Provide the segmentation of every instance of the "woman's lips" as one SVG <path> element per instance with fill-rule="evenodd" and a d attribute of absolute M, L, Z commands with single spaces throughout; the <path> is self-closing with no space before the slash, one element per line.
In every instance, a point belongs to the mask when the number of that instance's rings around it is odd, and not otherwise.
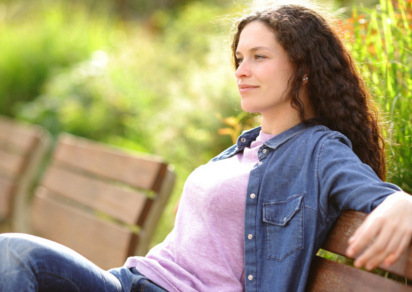
<path fill-rule="evenodd" d="M 238 84 L 239 92 L 241 93 L 250 91 L 254 89 L 258 88 L 258 86 L 246 84 Z"/>

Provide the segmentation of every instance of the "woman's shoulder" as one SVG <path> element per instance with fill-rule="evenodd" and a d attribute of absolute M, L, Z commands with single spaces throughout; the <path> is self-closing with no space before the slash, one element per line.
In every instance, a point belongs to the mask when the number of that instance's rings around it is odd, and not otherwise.
<path fill-rule="evenodd" d="M 342 133 L 338 131 L 332 130 L 326 126 L 324 125 L 310 125 L 307 131 L 305 131 L 304 136 L 303 138 L 315 141 L 321 145 L 329 144 L 330 143 L 334 144 L 335 143 L 341 143 L 346 146 L 347 146 L 352 149 L 352 144 L 350 140 Z"/>

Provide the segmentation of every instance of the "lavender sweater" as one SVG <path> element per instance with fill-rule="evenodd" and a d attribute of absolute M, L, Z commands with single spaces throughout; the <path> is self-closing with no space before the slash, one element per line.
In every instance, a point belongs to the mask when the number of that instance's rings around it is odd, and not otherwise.
<path fill-rule="evenodd" d="M 209 163 L 198 168 L 189 176 L 185 184 L 176 219 L 174 228 L 164 241 L 150 250 L 146 257 L 131 257 L 126 261 L 125 266 L 134 268 L 157 284 L 169 291 L 244 291 L 244 223 L 245 199 L 250 170 L 258 161 L 257 153 L 262 144 L 274 136 L 260 132 L 260 134 L 252 144 L 242 152 L 228 159 Z"/>

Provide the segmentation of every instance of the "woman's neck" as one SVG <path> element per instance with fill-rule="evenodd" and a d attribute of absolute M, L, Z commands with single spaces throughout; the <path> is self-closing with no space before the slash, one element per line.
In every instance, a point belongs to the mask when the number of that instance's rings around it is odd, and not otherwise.
<path fill-rule="evenodd" d="M 283 111 L 276 114 L 262 113 L 261 123 L 262 127 L 262 131 L 266 134 L 277 135 L 295 126 L 301 122 L 299 114 L 293 107 L 291 111 Z"/>
<path fill-rule="evenodd" d="M 268 134 L 277 135 L 293 127 L 302 122 L 299 111 L 295 108 L 289 103 L 282 107 L 277 108 L 273 108 L 272 111 L 262 112 L 262 120 L 261 118 L 262 130 L 263 132 Z M 299 98 L 303 104 L 304 110 L 304 119 L 306 120 L 311 119 L 315 117 L 314 111 L 307 94 L 305 90 L 302 91 Z"/>

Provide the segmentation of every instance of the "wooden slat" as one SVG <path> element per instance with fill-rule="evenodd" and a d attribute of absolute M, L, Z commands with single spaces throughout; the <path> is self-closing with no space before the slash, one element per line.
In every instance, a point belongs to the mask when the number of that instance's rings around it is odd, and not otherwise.
<path fill-rule="evenodd" d="M 141 224 L 145 218 L 147 211 L 150 206 L 151 200 L 144 195 L 136 191 L 125 189 L 120 186 L 111 184 L 106 181 L 100 181 L 94 178 L 81 175 L 55 165 L 51 165 L 48 169 L 46 174 L 42 182 L 42 185 L 53 192 L 83 204 L 95 210 L 99 210 L 117 219 L 130 224 Z"/>
<path fill-rule="evenodd" d="M 11 153 L 10 153 L 0 150 L 0 166 L 1 174 L 10 177 L 15 177 L 19 175 L 22 171 L 25 163 L 26 156 L 21 156 Z"/>
<path fill-rule="evenodd" d="M 35 126 L 31 125 L 27 126 L 21 123 L 2 117 L 0 117 L 0 148 L 12 149 L 16 153 L 25 153 L 30 150 L 33 146 L 33 136 L 38 136 L 39 129 Z"/>
<path fill-rule="evenodd" d="M 159 176 L 163 175 L 166 171 L 167 165 L 162 161 L 154 159 L 145 159 L 141 157 L 133 156 L 109 147 L 84 139 L 74 138 L 69 135 L 61 135 L 59 146 L 55 154 L 54 159 L 75 167 L 88 171 L 107 178 L 117 180 L 131 185 L 132 186 L 149 190 L 158 191 L 159 187 Z"/>
<path fill-rule="evenodd" d="M 412 291 L 412 287 L 408 287 L 399 283 L 380 276 L 334 262 L 318 257 L 316 257 L 313 262 L 311 267 L 311 271 L 306 291 L 323 292 L 327 292 L 331 291 L 338 292 L 355 291 L 370 292 L 385 291 L 410 292 Z"/>
<path fill-rule="evenodd" d="M 350 210 L 348 211 L 344 211 L 336 222 L 322 248 L 337 254 L 342 255 L 347 257 L 346 253 L 347 245 L 349 239 L 367 216 L 367 214 L 360 212 Z M 392 266 L 385 266 L 381 265 L 380 268 L 384 270 L 407 278 L 412 279 L 412 251 L 411 246 L 408 251 L 404 253 L 400 259 Z"/>
<path fill-rule="evenodd" d="M 6 218 L 10 215 L 11 209 L 10 211 L 11 201 L 10 203 L 11 196 L 15 187 L 14 183 L 11 181 L 0 177 L 0 220 Z"/>
<path fill-rule="evenodd" d="M 340 255 L 344 255 L 347 247 L 347 243 L 349 239 L 367 216 L 367 214 L 360 212 L 349 210 L 351 211 L 344 211 L 338 219 L 328 236 L 328 237 L 323 246 L 323 248 L 331 251 Z"/>
<path fill-rule="evenodd" d="M 72 208 L 53 199 L 45 193 L 38 193 L 33 203 L 31 217 L 31 222 L 36 233 L 46 238 L 53 240 L 69 247 L 83 255 L 104 269 L 108 269 L 122 265 L 127 257 L 127 253 L 132 234 L 126 229 L 110 222 L 106 222 L 97 218 L 78 209 Z"/>

